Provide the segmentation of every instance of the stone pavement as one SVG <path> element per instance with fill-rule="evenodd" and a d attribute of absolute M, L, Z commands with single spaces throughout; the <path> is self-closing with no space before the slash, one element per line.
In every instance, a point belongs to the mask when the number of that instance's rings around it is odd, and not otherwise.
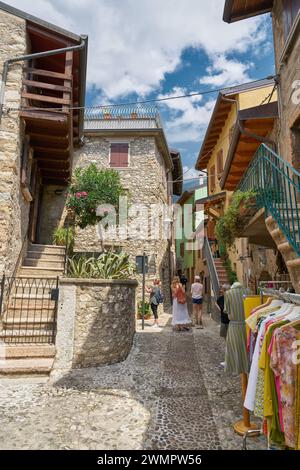
<path fill-rule="evenodd" d="M 102 450 L 125 449 L 241 449 L 242 439 L 233 433 L 232 424 L 241 418 L 241 403 L 239 378 L 226 378 L 220 363 L 224 356 L 224 341 L 219 336 L 218 325 L 205 314 L 205 329 L 186 332 L 173 332 L 170 323 L 170 315 L 161 315 L 161 328 L 157 329 L 150 326 L 151 322 L 147 321 L 144 333 L 139 322 L 133 348 L 127 360 L 122 363 L 104 367 L 76 370 L 62 377 L 54 377 L 51 382 L 43 383 L 33 379 L 6 379 L 0 381 L 0 449 L 97 449 Z M 266 449 L 264 438 L 249 439 L 249 449 Z"/>

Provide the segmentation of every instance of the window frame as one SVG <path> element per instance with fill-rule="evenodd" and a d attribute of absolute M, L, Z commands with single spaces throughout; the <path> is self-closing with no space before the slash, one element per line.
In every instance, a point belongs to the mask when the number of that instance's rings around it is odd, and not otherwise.
<path fill-rule="evenodd" d="M 111 139 L 109 142 L 109 167 L 116 170 L 125 170 L 129 168 L 130 168 L 131 158 L 131 140 L 125 139 L 127 140 L 121 139 Z M 112 145 L 128 145 L 128 162 L 127 166 L 113 166 L 111 165 Z"/>

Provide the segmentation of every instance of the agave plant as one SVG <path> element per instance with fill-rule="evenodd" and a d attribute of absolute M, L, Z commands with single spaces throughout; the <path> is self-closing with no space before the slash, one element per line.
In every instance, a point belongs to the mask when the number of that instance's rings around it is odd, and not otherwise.
<path fill-rule="evenodd" d="M 85 256 L 75 256 L 73 257 L 68 259 L 68 277 L 77 278 L 89 278 L 93 277 L 93 266 L 94 258 L 88 258 Z"/>
<path fill-rule="evenodd" d="M 99 277 L 103 279 L 126 279 L 133 275 L 135 268 L 134 264 L 129 260 L 129 255 L 123 252 L 119 253 L 108 251 L 109 252 L 102 253 L 95 262 L 95 268 Z"/>
<path fill-rule="evenodd" d="M 135 270 L 135 265 L 129 260 L 129 255 L 123 252 L 119 253 L 110 251 L 102 253 L 97 259 L 93 257 L 89 258 L 83 255 L 77 256 L 68 259 L 68 276 L 78 278 L 87 278 L 110 279 L 127 279 L 131 277 Z"/>

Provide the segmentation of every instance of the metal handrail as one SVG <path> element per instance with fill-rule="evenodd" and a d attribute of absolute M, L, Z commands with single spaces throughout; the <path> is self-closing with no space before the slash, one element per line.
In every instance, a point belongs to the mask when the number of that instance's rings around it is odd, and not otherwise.
<path fill-rule="evenodd" d="M 271 215 L 274 219 L 280 228 L 298 256 L 300 256 L 300 173 L 290 164 L 284 160 L 263 143 L 258 149 L 253 158 L 240 183 L 238 189 L 242 191 L 254 190 L 256 193 L 256 200 L 258 208 L 265 208 L 266 216 Z"/>
<path fill-rule="evenodd" d="M 205 260 L 206 259 L 209 272 L 214 293 L 216 299 L 219 295 L 220 288 L 220 284 L 214 260 L 209 243 L 209 242 L 206 236 L 204 239 L 203 249 L 204 253 Z"/>

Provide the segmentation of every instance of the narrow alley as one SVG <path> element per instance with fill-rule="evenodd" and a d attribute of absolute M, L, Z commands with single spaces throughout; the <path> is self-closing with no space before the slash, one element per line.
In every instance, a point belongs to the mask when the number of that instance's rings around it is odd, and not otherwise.
<path fill-rule="evenodd" d="M 170 325 L 171 317 L 166 314 L 161 317 L 161 329 L 155 329 L 147 322 L 143 333 L 139 324 L 132 351 L 125 362 L 111 366 L 74 370 L 64 378 L 53 377 L 50 384 L 24 380 L 2 379 L 0 383 L 2 399 L 0 405 L 2 424 L 0 431 L 0 449 L 123 449 L 155 450 L 160 449 L 232 449 L 241 450 L 243 439 L 234 433 L 232 424 L 241 418 L 242 409 L 239 377 L 233 378 L 226 377 L 220 363 L 224 357 L 224 344 L 219 335 L 219 326 L 206 314 L 204 318 L 205 329 L 188 332 L 173 332 Z M 248 442 L 248 449 L 266 449 L 265 438 L 255 438 Z"/>

